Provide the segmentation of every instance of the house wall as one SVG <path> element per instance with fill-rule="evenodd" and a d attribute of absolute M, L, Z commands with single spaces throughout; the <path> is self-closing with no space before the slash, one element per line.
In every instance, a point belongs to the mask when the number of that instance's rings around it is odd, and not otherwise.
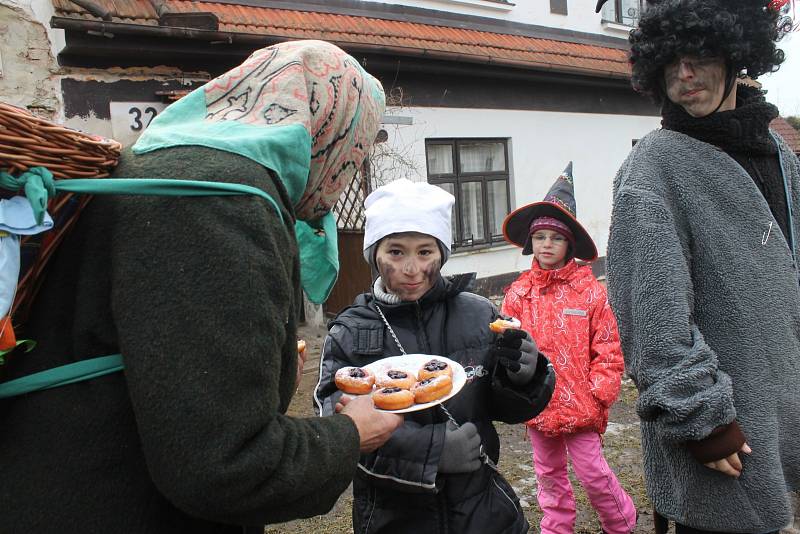
<path fill-rule="evenodd" d="M 46 118 L 59 118 L 61 109 L 60 94 L 58 80 L 58 67 L 55 59 L 52 33 L 42 21 L 48 14 L 44 2 L 29 2 L 9 0 L 0 0 L 0 42 L 0 101 L 32 110 L 37 114 Z"/>
<path fill-rule="evenodd" d="M 425 139 L 442 138 L 496 137 L 508 139 L 511 177 L 511 209 L 542 199 L 554 181 L 571 160 L 573 165 L 578 218 L 595 241 L 601 256 L 605 255 L 610 221 L 613 178 L 631 149 L 632 142 L 659 126 L 660 117 L 651 116 L 515 110 L 409 107 L 392 112 L 413 118 L 411 126 L 390 126 L 388 143 L 409 160 L 410 164 L 400 168 L 396 176 L 386 175 L 384 179 L 398 178 L 400 173 L 410 179 L 426 180 Z M 447 274 L 477 270 L 479 279 L 530 268 L 530 258 L 521 256 L 518 247 L 497 246 L 482 250 L 457 252 L 443 268 Z"/>

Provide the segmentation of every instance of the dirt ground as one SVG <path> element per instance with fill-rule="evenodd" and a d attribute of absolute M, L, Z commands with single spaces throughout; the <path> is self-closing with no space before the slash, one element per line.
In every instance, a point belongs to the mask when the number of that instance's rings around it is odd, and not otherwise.
<path fill-rule="evenodd" d="M 604 449 L 607 460 L 625 488 L 633 498 L 640 515 L 635 534 L 653 533 L 652 507 L 645 492 L 641 460 L 641 449 L 638 420 L 635 411 L 637 392 L 630 380 L 625 380 L 618 401 L 612 408 L 607 432 L 604 437 Z M 523 426 L 496 423 L 501 442 L 500 470 L 516 491 L 534 533 L 539 532 L 538 525 L 541 518 L 541 512 L 536 501 L 536 482 L 531 460 L 531 449 Z M 352 497 L 349 491 L 341 497 L 332 511 L 323 516 L 271 526 L 265 530 L 265 534 L 353 534 L 350 516 Z M 312 393 L 317 380 L 320 349 L 325 335 L 325 329 L 306 326 L 301 328 L 300 336 L 308 342 L 309 355 L 300 388 L 289 409 L 290 416 L 313 416 Z M 579 483 L 571 476 L 577 502 L 576 534 L 600 534 L 601 528 L 598 519 Z M 793 528 L 784 530 L 781 534 L 800 534 L 800 516 L 796 515 Z"/>

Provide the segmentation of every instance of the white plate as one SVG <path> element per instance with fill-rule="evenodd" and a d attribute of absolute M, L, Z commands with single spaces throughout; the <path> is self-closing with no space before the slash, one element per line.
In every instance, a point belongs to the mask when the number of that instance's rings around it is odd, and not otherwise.
<path fill-rule="evenodd" d="M 423 410 L 442 403 L 456 395 L 466 383 L 466 374 L 462 365 L 446 357 L 423 354 L 408 354 L 406 355 L 385 358 L 363 366 L 377 376 L 391 369 L 401 370 L 416 374 L 423 365 L 432 359 L 440 360 L 449 364 L 453 371 L 452 388 L 449 394 L 432 402 L 413 405 L 407 408 L 398 410 L 381 410 L 393 413 L 405 413 Z"/>

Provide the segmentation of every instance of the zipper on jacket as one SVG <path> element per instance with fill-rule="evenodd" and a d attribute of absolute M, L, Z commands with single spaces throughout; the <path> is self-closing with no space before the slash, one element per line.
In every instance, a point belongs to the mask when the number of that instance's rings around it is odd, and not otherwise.
<path fill-rule="evenodd" d="M 792 212 L 793 212 L 792 200 L 784 167 L 783 155 L 780 144 L 775 136 L 773 132 L 769 131 L 778 149 L 777 153 L 786 200 L 787 210 L 787 218 L 788 236 L 786 236 L 788 241 L 793 261 L 793 265 L 797 275 L 797 261 L 795 249 L 795 237 L 794 233 Z"/>
<path fill-rule="evenodd" d="M 426 354 L 431 354 L 431 348 L 425 328 L 425 325 L 422 316 L 422 309 L 418 301 L 415 301 L 414 305 L 416 325 L 417 332 L 419 332 L 418 339 L 419 346 L 421 351 Z"/>
<path fill-rule="evenodd" d="M 368 519 L 364 528 L 363 532 L 368 533 L 370 528 L 373 515 L 375 510 L 377 499 L 377 489 L 370 483 L 368 491 L 368 506 L 370 510 Z"/>

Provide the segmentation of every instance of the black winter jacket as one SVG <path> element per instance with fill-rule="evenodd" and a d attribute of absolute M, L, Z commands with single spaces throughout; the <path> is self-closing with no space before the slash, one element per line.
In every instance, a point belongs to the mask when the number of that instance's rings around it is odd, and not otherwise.
<path fill-rule="evenodd" d="M 353 525 L 355 534 L 392 533 L 457 533 L 461 534 L 524 533 L 529 529 L 515 494 L 503 477 L 486 464 L 473 473 L 438 475 L 438 466 L 443 447 L 447 417 L 442 409 L 432 408 L 406 415 L 405 422 L 382 448 L 368 455 L 362 455 L 354 485 Z M 421 300 L 393 305 L 378 303 L 406 352 L 445 356 L 462 364 L 473 376 L 459 393 L 444 404 L 459 424 L 470 421 L 476 425 L 485 451 L 496 464 L 499 456 L 499 439 L 492 422 L 520 423 L 536 416 L 549 402 L 555 379 L 548 361 L 542 356 L 534 377 L 529 384 L 517 388 L 509 382 L 502 366 L 497 366 L 490 351 L 496 337 L 487 325 L 499 316 L 496 308 L 485 298 L 462 291 L 468 279 L 458 276 L 451 281 L 441 278 Z M 383 358 L 403 354 L 377 312 L 372 294 L 363 294 L 329 324 L 330 333 L 324 344 L 319 383 L 315 392 L 315 402 L 322 415 L 330 415 L 340 395 L 333 380 L 336 371 L 343 366 L 363 366 Z"/>

